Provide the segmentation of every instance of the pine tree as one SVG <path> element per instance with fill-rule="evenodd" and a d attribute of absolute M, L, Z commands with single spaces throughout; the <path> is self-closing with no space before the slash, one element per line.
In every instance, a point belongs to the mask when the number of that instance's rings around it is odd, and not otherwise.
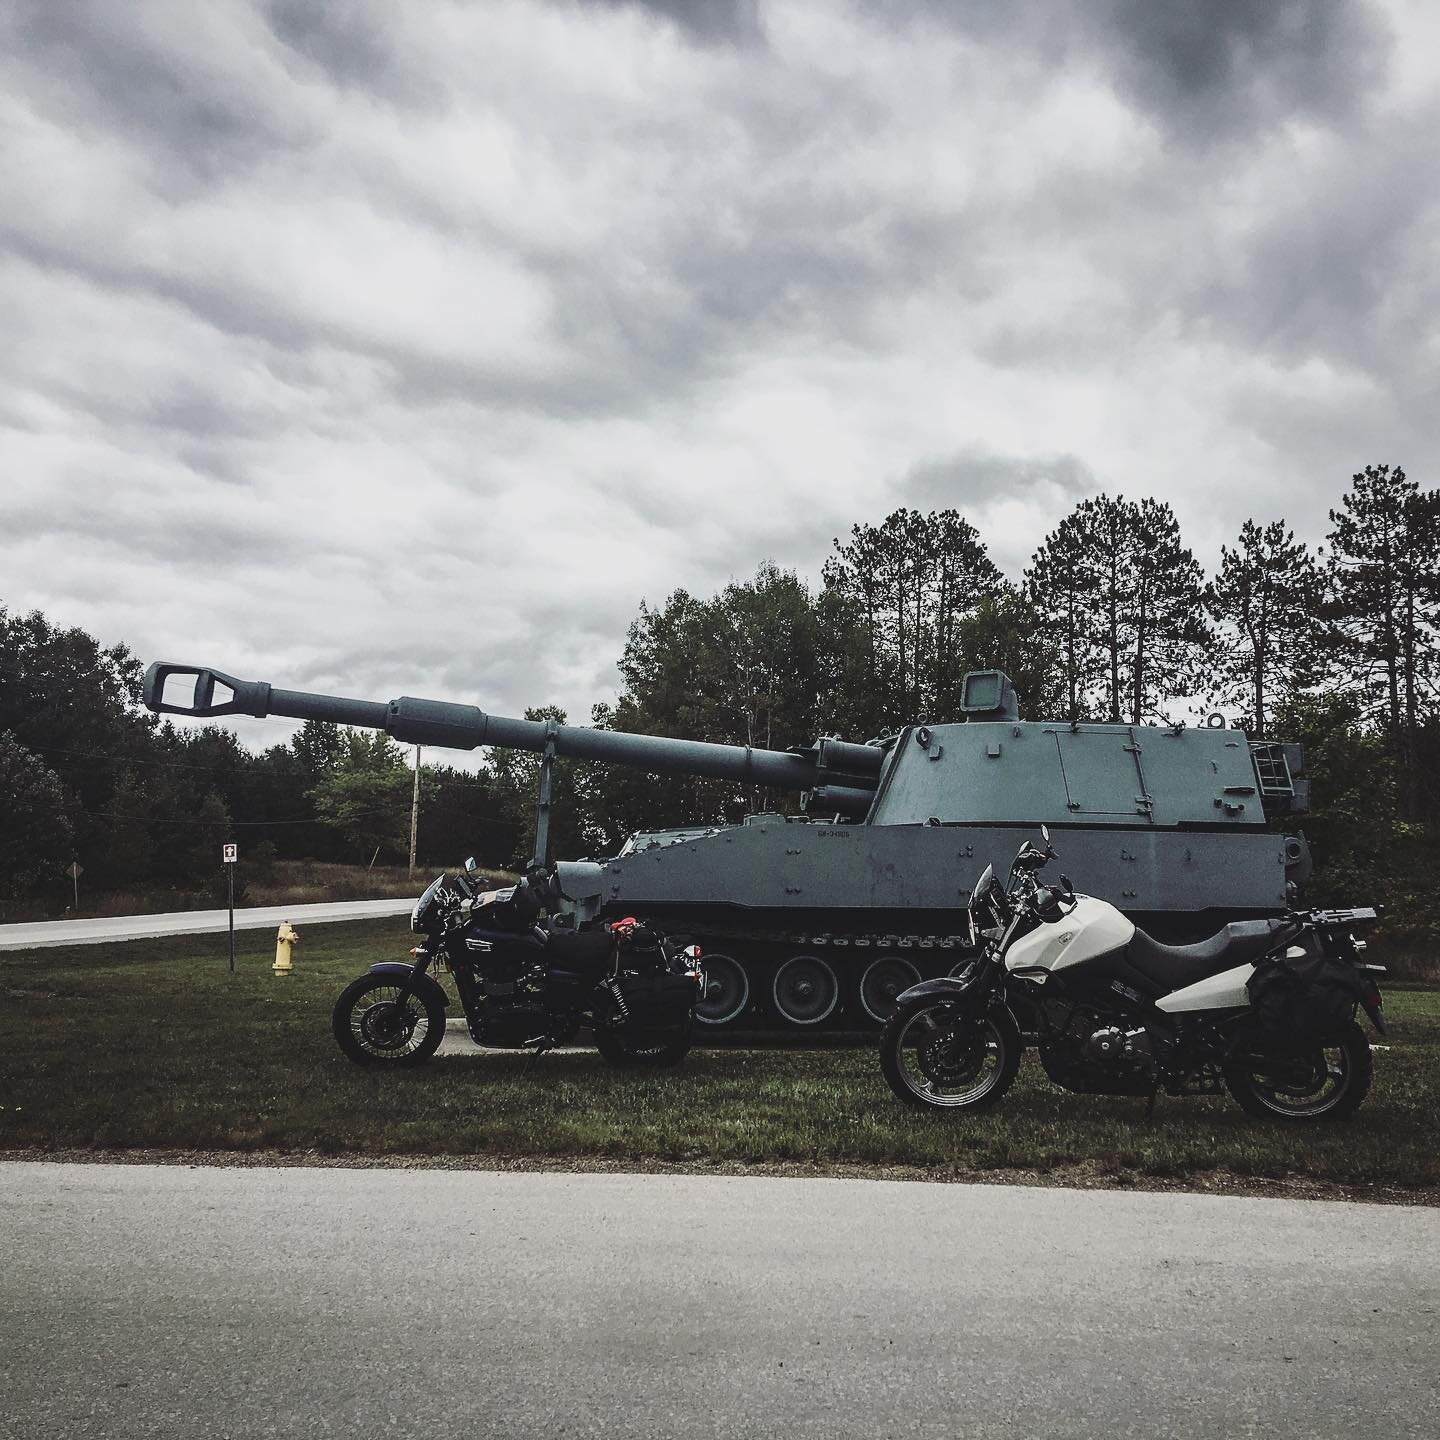
<path fill-rule="evenodd" d="M 1094 639 L 1091 606 L 1098 582 L 1091 551 L 1092 543 L 1078 510 L 1061 522 L 1036 552 L 1023 577 L 1023 594 L 1036 613 L 1050 616 L 1058 634 L 1062 679 L 1064 718 L 1075 722 L 1087 713 L 1088 697 L 1098 670 L 1099 652 Z"/>
<path fill-rule="evenodd" d="M 958 642 L 963 621 L 978 605 L 1004 591 L 1005 582 L 974 526 L 952 509 L 922 515 L 911 508 L 892 512 L 880 526 L 854 525 L 849 543 L 834 542 L 835 553 L 824 569 L 825 587 L 842 598 L 863 630 L 869 662 L 866 689 L 885 698 L 880 710 L 887 724 L 951 718 L 959 703 L 959 683 L 966 667 Z"/>
<path fill-rule="evenodd" d="M 1421 492 L 1400 466 L 1372 465 L 1352 477 L 1352 487 L 1338 510 L 1330 510 L 1330 651 L 1338 672 L 1363 691 L 1366 713 L 1374 717 L 1401 769 L 1403 789 L 1411 809 L 1417 791 L 1416 738 L 1426 710 L 1432 708 L 1437 670 L 1437 639 L 1440 635 L 1440 491 Z M 1378 698 L 1370 698 L 1378 684 Z"/>
<path fill-rule="evenodd" d="M 1222 546 L 1221 568 L 1207 592 L 1208 608 L 1220 627 L 1221 656 L 1217 690 L 1223 701 L 1249 706 L 1250 732 L 1256 739 L 1267 735 L 1274 702 L 1321 678 L 1320 639 L 1324 581 L 1322 571 L 1306 545 L 1278 520 L 1262 528 L 1246 519 L 1234 550 Z"/>
<path fill-rule="evenodd" d="M 1059 612 L 1067 700 L 1073 719 L 1085 709 L 1102 713 L 1109 721 L 1138 724 L 1156 715 L 1166 699 L 1191 691 L 1198 682 L 1199 661 L 1210 635 L 1203 610 L 1204 576 L 1192 553 L 1182 543 L 1178 523 L 1169 505 L 1150 498 L 1137 502 L 1104 495 L 1083 501 L 1045 540 L 1026 572 L 1026 592 L 1034 604 Z"/>

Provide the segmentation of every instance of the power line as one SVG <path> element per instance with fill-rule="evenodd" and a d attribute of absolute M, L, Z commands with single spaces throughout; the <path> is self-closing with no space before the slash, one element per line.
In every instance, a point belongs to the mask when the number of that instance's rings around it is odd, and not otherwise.
<path fill-rule="evenodd" d="M 101 812 L 81 809 L 78 813 L 90 818 L 100 818 L 146 824 L 195 825 L 220 826 L 221 822 L 217 820 L 204 820 L 173 817 L 125 815 L 113 812 Z M 224 823 L 234 828 L 309 824 L 318 825 L 324 828 L 334 828 L 333 824 L 315 817 L 299 817 L 271 820 L 228 820 Z M 392 809 L 358 812 L 351 818 L 360 819 L 397 813 Z"/>
<path fill-rule="evenodd" d="M 235 767 L 220 765 L 196 765 L 187 762 L 143 759 L 122 755 L 112 752 L 99 752 L 47 745 L 20 742 L 28 749 L 46 753 L 109 760 L 121 766 L 136 765 L 151 768 L 174 768 L 209 773 L 230 770 Z M 243 767 L 247 760 L 239 759 L 237 767 Z M 248 759 L 258 759 L 249 755 Z"/>

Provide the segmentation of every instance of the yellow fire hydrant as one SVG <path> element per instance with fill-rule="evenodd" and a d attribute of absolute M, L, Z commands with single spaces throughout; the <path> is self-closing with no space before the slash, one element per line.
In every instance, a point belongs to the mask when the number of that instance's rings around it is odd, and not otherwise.
<path fill-rule="evenodd" d="M 287 921 L 282 923 L 277 932 L 276 954 L 273 969 L 275 974 L 289 974 L 293 969 L 291 949 L 298 942 L 300 937 Z"/>

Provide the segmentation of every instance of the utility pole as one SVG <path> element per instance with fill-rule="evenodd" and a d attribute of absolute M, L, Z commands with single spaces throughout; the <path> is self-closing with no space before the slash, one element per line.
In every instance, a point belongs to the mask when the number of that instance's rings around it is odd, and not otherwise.
<path fill-rule="evenodd" d="M 412 877 L 415 873 L 417 862 L 417 847 L 421 757 L 423 747 L 416 745 L 415 750 L 415 765 L 410 833 L 409 872 Z"/>

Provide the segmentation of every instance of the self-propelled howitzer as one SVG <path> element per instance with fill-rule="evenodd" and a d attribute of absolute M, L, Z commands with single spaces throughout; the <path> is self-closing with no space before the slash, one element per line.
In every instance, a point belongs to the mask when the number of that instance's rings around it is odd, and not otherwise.
<path fill-rule="evenodd" d="M 1225 728 L 1021 721 L 1009 679 L 995 670 L 966 676 L 962 721 L 911 727 L 867 745 L 827 738 L 795 751 L 774 751 L 491 716 L 472 706 L 413 698 L 376 702 L 289 691 L 195 667 L 156 663 L 145 675 L 145 703 L 153 711 L 207 717 L 240 714 L 322 720 L 382 730 L 400 742 L 465 749 L 492 745 L 542 754 L 536 856 L 545 856 L 551 760 L 566 757 L 804 793 L 803 815 L 751 814 L 741 822 L 635 836 L 616 857 L 559 863 L 559 884 L 577 920 L 632 913 L 699 941 L 705 952 L 709 988 L 699 1016 L 714 1029 L 772 1023 L 801 1028 L 879 1023 L 907 984 L 967 962 L 972 945 L 966 914 L 970 883 L 988 862 L 1002 868 L 1041 822 L 1049 825 L 1066 868 L 1087 892 L 1108 899 L 1157 936 L 1172 940 L 1200 939 L 1229 920 L 1275 914 L 1287 908 L 1287 883 L 1305 878 L 1310 860 L 1303 838 L 1269 830 L 1270 817 L 1305 808 L 1300 746 L 1250 743 L 1241 731 Z"/>

